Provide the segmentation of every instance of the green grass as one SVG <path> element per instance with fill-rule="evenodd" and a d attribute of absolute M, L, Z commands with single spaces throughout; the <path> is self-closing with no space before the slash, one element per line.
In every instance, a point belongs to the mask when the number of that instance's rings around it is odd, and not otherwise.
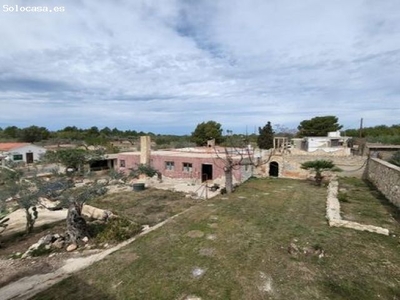
<path fill-rule="evenodd" d="M 156 231 L 140 238 L 128 246 L 38 295 L 33 299 L 184 299 L 191 294 L 205 299 L 400 299 L 400 248 L 398 237 L 387 236 L 341 228 L 329 228 L 325 219 L 326 189 L 313 186 L 306 182 L 282 179 L 252 179 L 241 186 L 234 194 L 221 196 L 201 203 Z M 204 233 L 203 237 L 190 237 L 187 232 L 198 229 Z M 206 272 L 197 278 L 191 274 L 195 268 L 200 268 Z"/>
<path fill-rule="evenodd" d="M 400 220 L 399 210 L 392 204 L 377 190 L 369 183 L 357 178 L 343 177 L 339 179 L 339 191 L 338 198 L 341 203 L 341 214 L 344 219 L 354 221 L 365 224 L 385 227 L 391 232 L 395 234 L 400 234 L 399 227 L 398 225 Z"/>
<path fill-rule="evenodd" d="M 151 189 L 147 189 L 140 192 L 135 192 L 131 191 L 112 194 L 107 194 L 98 198 L 92 199 L 88 204 L 104 209 L 111 210 L 113 213 L 142 225 L 146 224 L 152 226 L 166 219 L 171 216 L 183 211 L 195 204 L 195 200 L 185 197 L 185 194 L 162 190 Z"/>

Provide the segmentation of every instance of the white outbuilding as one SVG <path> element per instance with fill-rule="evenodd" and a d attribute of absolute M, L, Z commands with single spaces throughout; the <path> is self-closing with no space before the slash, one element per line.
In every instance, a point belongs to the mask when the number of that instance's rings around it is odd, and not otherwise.
<path fill-rule="evenodd" d="M 46 149 L 35 145 L 30 143 L 0 143 L 0 157 L 3 159 L 12 161 L 17 162 L 24 162 L 29 164 L 40 160 L 42 156 L 46 153 Z"/>

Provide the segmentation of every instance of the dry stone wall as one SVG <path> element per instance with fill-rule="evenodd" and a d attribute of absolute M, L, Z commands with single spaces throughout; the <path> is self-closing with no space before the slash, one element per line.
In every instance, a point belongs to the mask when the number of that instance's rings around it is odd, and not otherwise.
<path fill-rule="evenodd" d="M 356 222 L 344 220 L 341 218 L 340 211 L 340 205 L 339 201 L 337 197 L 338 193 L 338 182 L 336 179 L 332 179 L 328 187 L 327 206 L 327 211 L 326 215 L 329 223 L 329 226 L 334 227 L 343 227 L 357 230 L 361 231 L 365 231 L 372 232 L 385 235 L 389 235 L 389 230 L 381 227 L 370 225 L 361 224 Z"/>
<path fill-rule="evenodd" d="M 369 158 L 368 165 L 366 171 L 366 177 L 381 193 L 385 195 L 387 199 L 395 205 L 400 208 L 400 167 L 399 167 L 377 158 Z"/>

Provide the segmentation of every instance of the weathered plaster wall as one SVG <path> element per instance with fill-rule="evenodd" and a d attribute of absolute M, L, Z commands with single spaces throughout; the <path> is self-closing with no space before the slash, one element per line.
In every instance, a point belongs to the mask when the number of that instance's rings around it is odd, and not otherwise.
<path fill-rule="evenodd" d="M 155 169 L 161 172 L 163 176 L 171 178 L 194 179 L 202 180 L 202 164 L 209 164 L 213 165 L 213 175 L 212 173 L 213 180 L 224 177 L 223 162 L 219 159 L 211 157 L 206 158 L 178 156 L 165 156 L 152 153 L 150 159 L 150 165 Z M 140 153 L 120 153 L 118 156 L 118 160 L 117 169 L 127 171 L 130 169 L 135 168 L 140 164 Z M 246 178 L 250 177 L 251 167 L 249 166 L 247 170 L 243 167 L 237 168 L 233 171 L 234 182 L 241 182 L 245 180 L 242 176 Z M 192 170 L 189 172 L 183 170 L 183 163 L 192 163 Z M 167 171 L 165 161 L 174 162 L 174 170 L 168 170 Z M 121 167 L 121 160 L 125 161 L 125 167 Z"/>
<path fill-rule="evenodd" d="M 291 154 L 273 155 L 268 162 L 257 169 L 257 175 L 263 177 L 269 176 L 270 162 L 277 162 L 279 165 L 279 177 L 283 177 L 305 179 L 310 176 L 310 172 L 306 170 L 301 169 L 301 164 L 307 161 L 318 160 L 332 160 L 336 166 L 344 171 L 337 173 L 340 176 L 349 176 L 362 177 L 366 161 L 366 157 L 354 156 L 339 156 L 331 154 L 319 155 L 314 154 L 310 155 L 303 151 L 302 154 Z"/>
<path fill-rule="evenodd" d="M 400 168 L 394 165 L 380 159 L 374 158 L 369 158 L 366 173 L 366 177 L 381 193 L 385 195 L 387 199 L 395 205 L 400 208 Z"/>

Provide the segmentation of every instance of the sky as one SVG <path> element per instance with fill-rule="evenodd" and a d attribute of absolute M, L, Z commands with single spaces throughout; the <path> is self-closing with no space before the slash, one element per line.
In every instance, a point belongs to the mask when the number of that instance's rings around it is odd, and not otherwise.
<path fill-rule="evenodd" d="M 400 0 L 338 0 L 332 1 L 310 0 L 119 0 L 48 1 L 44 0 L 0 0 L 0 127 L 13 126 L 24 127 L 35 125 L 55 130 L 70 126 L 88 128 L 92 126 L 134 130 L 164 134 L 190 134 L 199 123 L 211 120 L 221 123 L 224 130 L 231 130 L 235 133 L 252 132 L 269 121 L 275 126 L 296 128 L 301 121 L 317 116 L 336 115 L 344 129 L 358 128 L 362 117 L 364 126 L 400 124 Z M 33 12 L 36 7 L 46 8 L 53 12 Z"/>

